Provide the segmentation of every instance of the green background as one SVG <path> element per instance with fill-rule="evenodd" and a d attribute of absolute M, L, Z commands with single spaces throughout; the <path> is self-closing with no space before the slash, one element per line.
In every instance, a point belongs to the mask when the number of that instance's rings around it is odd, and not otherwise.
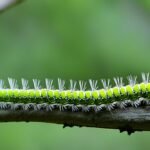
<path fill-rule="evenodd" d="M 121 76 L 125 77 L 130 74 L 140 76 L 142 72 L 150 72 L 149 60 L 150 52 L 150 0 L 60 0 L 28 0 L 20 5 L 0 15 L 0 78 L 7 80 L 7 77 L 12 77 L 17 79 L 20 86 L 20 79 L 23 77 L 29 79 L 32 88 L 32 78 L 39 78 L 44 88 L 44 78 L 53 78 L 56 84 L 58 77 L 66 80 L 67 83 L 69 79 L 79 80 L 78 79 L 84 80 L 93 79 L 112 78 L 117 76 Z M 61 125 L 41 123 L 0 123 L 0 148 L 4 150 L 10 149 L 15 150 L 46 150 L 50 149 L 57 150 L 64 150 L 69 149 L 74 150 L 78 149 L 95 150 L 100 149 L 131 150 L 149 149 L 150 144 L 149 140 L 150 136 L 150 132 L 137 132 L 129 137 L 126 132 L 120 134 L 118 130 L 99 129 L 91 128 L 67 128 L 63 129 Z M 98 87 L 103 87 L 100 83 Z"/>

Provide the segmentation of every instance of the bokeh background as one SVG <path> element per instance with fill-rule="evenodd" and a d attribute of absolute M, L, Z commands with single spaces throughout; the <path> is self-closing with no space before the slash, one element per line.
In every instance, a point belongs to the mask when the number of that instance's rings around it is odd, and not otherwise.
<path fill-rule="evenodd" d="M 32 78 L 39 78 L 44 88 L 44 79 L 48 77 L 54 79 L 56 85 L 58 77 L 66 80 L 66 82 L 70 79 L 79 80 L 77 79 L 86 80 L 90 78 L 99 80 L 102 78 L 112 78 L 117 76 L 121 76 L 125 77 L 130 74 L 140 76 L 141 72 L 150 72 L 150 52 L 150 0 L 61 0 L 26 0 L 24 3 L 0 15 L 0 78 L 7 80 L 7 77 L 12 77 L 18 79 L 19 84 L 22 77 L 29 79 L 32 88 Z M 131 150 L 149 149 L 150 145 L 149 139 L 150 137 L 150 132 L 137 132 L 129 137 L 126 132 L 120 134 L 118 130 L 87 128 L 80 128 L 76 127 L 63 129 L 62 125 L 58 125 L 45 123 L 0 123 L 0 148 L 4 150 L 46 150 L 50 149 L 55 150 L 64 150 L 68 149 L 75 150 L 95 150 L 99 149 L 116 150 Z"/>

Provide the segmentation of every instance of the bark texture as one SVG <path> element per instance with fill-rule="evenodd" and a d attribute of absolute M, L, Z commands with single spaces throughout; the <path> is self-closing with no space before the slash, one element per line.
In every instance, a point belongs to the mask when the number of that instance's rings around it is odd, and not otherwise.
<path fill-rule="evenodd" d="M 109 111 L 93 112 L 82 112 L 62 111 L 58 110 L 48 111 L 43 111 L 35 110 L 31 111 L 21 110 L 0 110 L 0 122 L 16 122 L 23 121 L 30 122 L 28 121 L 35 122 L 43 122 L 60 124 L 64 124 L 64 127 L 68 126 L 73 127 L 71 126 L 76 126 L 83 127 L 81 126 L 87 127 L 106 128 L 115 129 L 119 129 L 121 133 L 123 131 L 127 131 L 129 135 L 130 134 L 135 131 L 149 131 L 150 129 L 150 106 L 145 106 L 141 107 L 137 107 L 139 108 L 131 107 L 123 109 L 117 109 Z"/>

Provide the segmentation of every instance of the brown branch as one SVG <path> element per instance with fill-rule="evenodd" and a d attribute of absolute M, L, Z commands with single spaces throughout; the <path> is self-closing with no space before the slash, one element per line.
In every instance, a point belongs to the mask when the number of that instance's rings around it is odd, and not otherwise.
<path fill-rule="evenodd" d="M 9 8 L 10 8 L 22 2 L 24 0 L 0 0 L 0 13 L 3 12 Z"/>
<path fill-rule="evenodd" d="M 28 121 L 35 122 L 44 122 L 60 124 L 64 124 L 64 127 L 69 126 L 81 126 L 88 127 L 105 128 L 116 129 L 120 129 L 120 131 L 127 131 L 129 135 L 130 134 L 135 131 L 149 131 L 150 129 L 150 106 L 147 106 L 143 107 L 137 107 L 139 108 L 130 107 L 123 109 L 117 109 L 110 112 L 111 111 L 102 111 L 97 113 L 95 112 L 80 112 L 62 111 L 58 110 L 48 111 L 43 111 L 35 110 L 31 111 L 19 110 L 12 111 L 14 110 L 0 110 L 0 122 L 6 122 L 23 121 L 30 122 Z"/>

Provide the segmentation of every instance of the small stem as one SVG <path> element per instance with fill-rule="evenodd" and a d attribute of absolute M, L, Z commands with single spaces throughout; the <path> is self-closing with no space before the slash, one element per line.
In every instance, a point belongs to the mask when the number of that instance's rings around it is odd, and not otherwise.
<path fill-rule="evenodd" d="M 23 1 L 24 0 L 0 0 L 0 12 L 2 12 L 13 6 L 14 6 L 19 3 Z"/>
<path fill-rule="evenodd" d="M 30 122 L 28 121 L 35 122 L 44 122 L 60 124 L 64 124 L 64 126 L 79 126 L 90 127 L 105 128 L 116 129 L 120 129 L 120 131 L 126 131 L 130 134 L 133 131 L 149 131 L 150 129 L 150 106 L 146 106 L 144 107 L 139 107 L 137 108 L 131 107 L 123 109 L 118 109 L 110 111 L 102 111 L 97 113 L 95 112 L 80 112 L 62 111 L 58 110 L 48 111 L 38 111 L 40 110 L 29 111 L 21 110 L 23 111 L 15 110 L 0 110 L 0 122 L 4 122 L 25 121 Z"/>

